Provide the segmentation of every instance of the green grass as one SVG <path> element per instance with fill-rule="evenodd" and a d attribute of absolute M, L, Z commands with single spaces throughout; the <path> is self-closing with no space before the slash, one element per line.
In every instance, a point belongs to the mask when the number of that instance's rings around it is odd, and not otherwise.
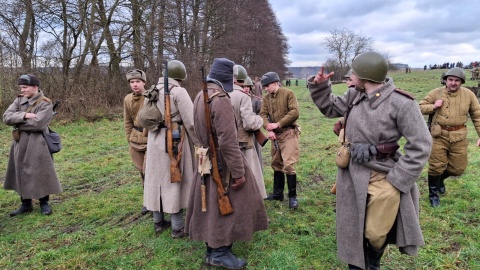
<path fill-rule="evenodd" d="M 62 135 L 64 149 L 55 156 L 56 167 L 64 190 L 61 194 L 53 195 L 51 200 L 54 213 L 50 216 L 42 216 L 35 201 L 34 212 L 10 218 L 9 213 L 19 205 L 19 197 L 15 192 L 0 189 L 0 269 L 208 269 L 203 263 L 204 243 L 191 241 L 187 239 L 173 240 L 168 231 L 158 237 L 154 236 L 151 215 L 140 215 L 143 193 L 139 177 L 129 157 L 127 145 L 123 132 L 123 120 L 119 117 L 113 120 L 104 120 L 93 123 L 82 121 L 66 124 L 55 122 L 51 127 Z M 335 197 L 328 192 L 335 179 L 334 153 L 338 147 L 337 139 L 331 130 L 335 119 L 327 119 L 320 113 L 311 100 L 304 81 L 299 81 L 299 87 L 290 87 L 296 94 L 300 104 L 301 146 L 301 158 L 297 167 L 299 183 L 298 195 L 300 207 L 297 211 L 290 210 L 287 202 L 266 202 L 270 222 L 269 230 L 256 233 L 252 242 L 234 244 L 234 253 L 248 260 L 250 269 L 346 269 L 346 265 L 338 261 L 336 254 L 335 231 Z M 418 181 L 421 193 L 421 223 L 426 243 L 421 249 L 418 257 L 402 256 L 394 246 L 389 246 L 382 261 L 382 269 L 480 269 L 480 183 L 477 179 L 480 155 L 475 144 L 478 136 L 469 122 L 469 165 L 464 175 L 456 179 L 446 181 L 447 195 L 442 198 L 442 207 L 433 209 L 428 204 L 426 181 L 426 167 Z M 429 90 L 439 86 L 440 70 L 428 71 L 414 71 L 408 74 L 402 72 L 392 73 L 396 86 L 412 92 L 419 101 Z M 0 159 L 0 180 L 3 181 L 10 144 L 10 128 L 0 125 L 0 153 L 4 158 Z M 272 189 L 272 170 L 269 166 L 269 144 L 264 148 L 265 180 L 268 192 Z M 341 95 L 346 89 L 343 84 L 334 85 L 334 92 Z M 474 86 L 476 82 L 467 80 L 467 85 Z"/>

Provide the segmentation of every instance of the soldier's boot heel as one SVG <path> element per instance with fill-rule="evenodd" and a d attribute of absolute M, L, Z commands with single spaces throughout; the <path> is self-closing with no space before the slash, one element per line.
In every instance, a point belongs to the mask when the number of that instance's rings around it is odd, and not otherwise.
<path fill-rule="evenodd" d="M 284 197 L 283 192 L 285 184 L 285 176 L 284 172 L 274 171 L 274 178 L 273 193 L 269 195 L 264 199 L 267 200 L 274 200 L 283 201 Z"/>
<path fill-rule="evenodd" d="M 232 245 L 228 246 L 224 246 L 219 248 L 216 248 L 212 249 L 212 252 L 208 264 L 212 266 L 221 267 L 228 269 L 242 269 L 246 267 L 247 266 L 247 262 L 243 259 L 238 258 L 232 254 L 231 249 Z"/>
<path fill-rule="evenodd" d="M 428 176 L 429 198 L 431 207 L 436 207 L 440 206 L 440 201 L 439 190 L 438 185 L 439 187 L 440 177 L 442 176 L 436 176 L 428 175 Z"/>
<path fill-rule="evenodd" d="M 289 208 L 293 209 L 297 209 L 298 207 L 298 202 L 296 196 L 297 196 L 296 189 L 297 185 L 297 181 L 296 174 L 292 175 L 287 175 L 288 192 L 289 202 Z"/>
<path fill-rule="evenodd" d="M 29 212 L 33 211 L 33 207 L 32 200 L 30 199 L 22 199 L 22 204 L 15 210 L 10 213 L 10 216 L 14 216 Z"/>

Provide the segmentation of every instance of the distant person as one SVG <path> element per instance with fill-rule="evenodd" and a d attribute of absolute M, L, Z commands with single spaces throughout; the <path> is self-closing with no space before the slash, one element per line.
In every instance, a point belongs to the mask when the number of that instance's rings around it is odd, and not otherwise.
<path fill-rule="evenodd" d="M 18 83 L 21 93 L 8 108 L 3 115 L 3 120 L 5 124 L 14 127 L 12 144 L 10 150 L 4 185 L 5 190 L 13 190 L 17 192 L 21 200 L 21 206 L 9 214 L 14 216 L 33 211 L 32 199 L 39 199 L 41 213 L 45 215 L 52 215 L 52 210 L 49 204 L 49 195 L 61 193 L 62 189 L 56 172 L 54 166 L 53 157 L 49 150 L 42 133 L 48 132 L 48 126 L 54 114 L 52 102 L 44 96 L 44 92 L 39 89 L 40 85 L 40 81 L 34 74 L 25 74 L 18 77 Z"/>
<path fill-rule="evenodd" d="M 263 95 L 262 91 L 263 87 L 262 86 L 259 78 L 257 77 L 255 77 L 254 84 L 254 95 L 258 97 L 262 97 Z"/>
<path fill-rule="evenodd" d="M 480 106 L 477 98 L 473 92 L 468 89 L 461 86 L 465 81 L 465 73 L 463 69 L 459 68 L 452 68 L 446 72 L 443 78 L 446 82 L 446 86 L 434 89 L 427 94 L 419 103 L 422 113 L 428 115 L 434 113 L 432 125 L 438 125 L 438 132 L 431 131 L 431 135 L 433 139 L 433 144 L 429 160 L 428 175 L 429 199 L 431 207 L 436 207 L 440 206 L 440 196 L 446 193 L 444 180 L 451 176 L 461 176 L 464 172 L 468 163 L 468 153 L 467 149 L 468 145 L 466 122 L 471 118 L 478 136 L 480 137 Z M 476 145 L 480 147 L 480 139 L 478 139 Z"/>
<path fill-rule="evenodd" d="M 178 162 L 178 167 L 181 173 L 179 182 L 172 182 L 172 175 L 170 167 L 172 162 L 166 140 L 166 122 L 157 129 L 148 131 L 148 148 L 146 161 L 145 174 L 144 205 L 153 213 L 154 233 L 158 236 L 171 225 L 171 237 L 177 239 L 185 236 L 183 211 L 187 207 L 191 188 L 196 174 L 195 154 L 194 145 L 199 143 L 194 132 L 193 113 L 193 104 L 187 90 L 180 85 L 187 77 L 186 67 L 180 60 L 172 60 L 167 62 L 168 72 L 168 86 L 170 102 L 171 127 L 172 131 L 172 147 L 171 151 L 174 159 Z M 159 90 L 159 97 L 156 103 L 159 110 L 165 117 L 165 99 L 164 76 L 159 78 L 156 88 Z M 165 220 L 165 212 L 170 215 L 171 221 Z M 173 136 L 175 132 L 178 136 Z"/>
<path fill-rule="evenodd" d="M 296 79 L 295 82 L 295 86 L 298 86 L 298 79 Z"/>
<path fill-rule="evenodd" d="M 274 171 L 273 193 L 267 196 L 266 200 L 273 200 L 284 201 L 285 174 L 287 179 L 289 203 L 289 208 L 295 209 L 298 208 L 297 193 L 297 176 L 295 166 L 299 159 L 299 146 L 300 128 L 297 122 L 299 115 L 298 103 L 296 98 L 294 92 L 289 89 L 280 86 L 280 80 L 278 74 L 274 72 L 268 72 L 262 76 L 261 81 L 262 85 L 268 93 L 263 98 L 260 115 L 263 119 L 263 126 L 268 132 L 268 136 L 271 141 L 271 166 Z"/>
<path fill-rule="evenodd" d="M 208 95 L 207 100 L 204 100 L 204 91 L 199 92 L 194 101 L 194 128 L 199 140 L 199 152 L 203 153 L 210 147 L 209 138 L 214 141 L 218 161 L 222 166 L 222 173 L 218 182 L 228 191 L 227 195 L 233 210 L 220 213 L 218 188 L 220 188 L 212 178 L 211 173 L 201 175 L 200 171 L 196 175 L 195 181 L 192 187 L 186 217 L 186 230 L 192 240 L 205 242 L 206 246 L 205 260 L 207 265 L 232 269 L 241 269 L 247 266 L 247 261 L 237 257 L 232 253 L 232 247 L 234 243 L 240 241 L 244 242 L 251 241 L 254 232 L 268 229 L 268 223 L 266 211 L 255 181 L 254 176 L 238 144 L 237 139 L 234 111 L 228 94 L 233 91 L 233 62 L 225 58 L 215 58 L 206 79 Z M 205 160 L 202 153 L 198 160 L 199 165 Z M 210 119 L 211 129 L 207 128 L 206 119 Z M 205 200 L 202 199 L 202 189 L 205 190 Z M 207 117 L 205 105 L 209 108 Z M 221 209 L 230 210 L 227 206 Z M 203 200 L 205 208 L 201 207 Z"/>
<path fill-rule="evenodd" d="M 424 72 L 427 68 L 427 65 L 424 66 Z"/>
<path fill-rule="evenodd" d="M 144 103 L 144 99 L 143 92 L 145 91 L 146 77 L 145 72 L 139 69 L 134 69 L 127 72 L 126 77 L 132 92 L 124 97 L 124 130 L 129 146 L 129 154 L 134 165 L 139 172 L 141 177 L 142 189 L 144 186 L 145 174 L 144 169 L 147 146 L 147 137 L 143 129 L 139 124 L 137 117 L 137 115 Z M 145 215 L 148 211 L 146 207 L 142 205 L 141 214 Z"/>
<path fill-rule="evenodd" d="M 409 93 L 395 87 L 391 78 L 387 78 L 388 62 L 381 54 L 374 52 L 366 52 L 356 56 L 351 65 L 353 73 L 351 77 L 355 86 L 341 96 L 333 95 L 330 78 L 334 73 L 324 74 L 323 69 L 314 77 L 309 80 L 309 88 L 312 100 L 324 115 L 331 118 L 345 116 L 346 127 L 345 135 L 350 143 L 351 158 L 347 167 L 338 169 L 337 180 L 336 213 L 337 251 L 339 259 L 349 264 L 349 269 L 380 269 L 380 262 L 387 244 L 397 244 L 402 254 L 417 255 L 419 247 L 424 244 L 419 218 L 419 191 L 416 182 L 427 161 L 432 141 L 423 117 L 416 101 Z M 398 149 L 398 143 L 402 137 L 406 139 L 403 155 Z M 396 236 L 387 239 L 387 234 Z"/>

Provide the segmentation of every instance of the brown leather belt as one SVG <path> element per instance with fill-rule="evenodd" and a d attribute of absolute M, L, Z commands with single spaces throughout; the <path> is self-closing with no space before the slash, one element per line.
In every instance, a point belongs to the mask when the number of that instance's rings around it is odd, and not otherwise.
<path fill-rule="evenodd" d="M 462 129 L 467 127 L 465 125 L 453 126 L 445 126 L 441 125 L 441 129 L 443 130 L 450 131 L 456 131 Z"/>

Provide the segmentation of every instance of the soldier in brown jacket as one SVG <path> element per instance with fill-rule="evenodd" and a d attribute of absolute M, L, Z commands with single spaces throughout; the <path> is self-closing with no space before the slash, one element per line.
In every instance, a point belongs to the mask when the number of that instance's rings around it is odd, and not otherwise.
<path fill-rule="evenodd" d="M 419 103 L 421 110 L 423 114 L 438 114 L 433 119 L 432 127 L 438 127 L 438 134 L 431 128 L 431 134 L 433 138 L 433 144 L 429 160 L 428 176 L 429 196 L 430 203 L 432 207 L 436 207 L 440 205 L 440 195 L 445 194 L 445 189 L 444 180 L 450 176 L 459 176 L 463 174 L 468 163 L 468 157 L 467 148 L 468 144 L 466 123 L 470 117 L 473 123 L 477 133 L 480 137 L 480 105 L 474 93 L 468 89 L 460 86 L 465 82 L 465 73 L 463 69 L 459 68 L 452 68 L 445 74 L 443 78 L 446 82 L 446 86 L 434 89 L 427 94 Z M 477 139 L 477 146 L 480 146 L 480 139 Z"/>
<path fill-rule="evenodd" d="M 143 131 L 143 129 L 138 122 L 137 115 L 144 102 L 144 98 L 143 93 L 145 89 L 146 77 L 145 72 L 139 69 L 134 69 L 127 72 L 126 77 L 132 91 L 133 92 L 124 97 L 124 127 L 127 140 L 129 144 L 129 152 L 132 160 L 135 166 L 140 173 L 142 181 L 142 186 L 143 188 L 145 178 L 144 169 L 144 165 L 147 146 L 147 137 Z M 144 205 L 141 210 L 141 214 L 146 214 L 148 211 Z"/>
<path fill-rule="evenodd" d="M 268 132 L 268 138 L 272 141 L 271 150 L 272 159 L 271 164 L 274 171 L 274 178 L 273 193 L 267 196 L 266 200 L 276 200 L 283 201 L 284 197 L 283 191 L 285 184 L 285 173 L 287 179 L 289 203 L 289 207 L 294 209 L 298 208 L 297 195 L 296 191 L 297 181 L 295 166 L 299 158 L 299 141 L 300 129 L 296 122 L 299 116 L 298 104 L 294 92 L 280 86 L 280 80 L 278 74 L 274 72 L 268 72 L 262 76 L 261 81 L 262 85 L 268 93 L 263 98 L 260 114 L 263 120 L 263 126 Z"/>

